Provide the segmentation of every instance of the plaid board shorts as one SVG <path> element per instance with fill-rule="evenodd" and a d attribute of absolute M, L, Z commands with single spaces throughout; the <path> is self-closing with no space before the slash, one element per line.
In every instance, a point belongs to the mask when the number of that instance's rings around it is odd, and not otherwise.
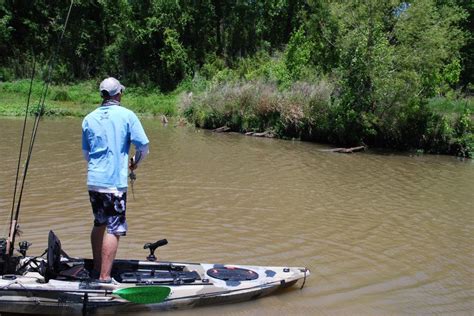
<path fill-rule="evenodd" d="M 89 195 L 94 217 L 94 226 L 98 227 L 105 225 L 107 226 L 107 233 L 120 236 L 125 236 L 127 231 L 128 226 L 126 220 L 126 202 L 127 194 L 126 192 L 114 193 L 104 193 L 93 191 L 89 191 Z"/>

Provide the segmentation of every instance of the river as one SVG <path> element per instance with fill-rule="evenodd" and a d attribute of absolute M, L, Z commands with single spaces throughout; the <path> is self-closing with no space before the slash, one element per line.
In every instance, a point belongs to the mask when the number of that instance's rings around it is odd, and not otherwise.
<path fill-rule="evenodd" d="M 169 313 L 175 315 L 191 315 L 197 312 L 209 315 L 273 315 L 358 314 L 369 315 L 392 314 L 474 314 L 474 165 L 470 159 L 462 161 L 449 156 L 395 154 L 372 152 L 341 154 L 323 151 L 327 146 L 304 142 L 248 137 L 236 134 L 219 134 L 188 127 L 163 126 L 158 120 L 145 119 L 143 123 L 150 140 L 150 154 L 138 170 L 133 195 L 129 194 L 128 210 L 129 234 L 121 240 L 117 258 L 145 258 L 144 243 L 167 237 L 169 244 L 157 251 L 158 258 L 164 260 L 259 265 L 308 266 L 312 273 L 303 290 L 295 289 L 257 300 L 233 305 L 215 306 Z M 20 221 L 23 236 L 18 239 L 33 242 L 29 255 L 39 255 L 46 248 L 48 231 L 52 229 L 60 238 L 64 250 L 73 256 L 91 257 L 89 238 L 92 218 L 85 182 L 86 166 L 81 154 L 80 118 L 44 119 L 40 125 L 24 193 Z M 6 237 L 13 192 L 22 120 L 17 118 L 1 118 L 0 122 L 2 163 L 0 170 L 0 202 L 2 235 Z"/>

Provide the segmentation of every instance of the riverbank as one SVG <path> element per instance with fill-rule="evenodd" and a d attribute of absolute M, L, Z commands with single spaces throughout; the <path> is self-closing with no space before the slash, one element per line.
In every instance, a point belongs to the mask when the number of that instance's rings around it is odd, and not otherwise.
<path fill-rule="evenodd" d="M 45 103 L 44 115 L 51 116 L 67 116 L 82 117 L 96 108 L 101 101 L 97 88 L 100 83 L 92 81 L 86 81 L 72 85 L 51 85 L 48 90 L 48 94 Z M 158 90 L 132 87 L 127 87 L 125 93 L 126 97 L 124 98 L 126 106 L 139 114 L 146 115 L 159 115 L 174 116 L 178 114 L 178 108 L 177 104 L 179 91 L 169 94 L 162 94 Z M 19 116 L 24 115 L 30 86 L 30 80 L 19 80 L 10 82 L 0 82 L 0 116 Z M 30 114 L 34 114 L 38 109 L 38 103 L 42 94 L 43 82 L 38 81 L 34 81 L 30 101 Z"/>
<path fill-rule="evenodd" d="M 223 83 L 214 85 L 206 89 L 194 87 L 194 92 L 185 92 L 189 89 L 179 88 L 168 94 L 163 94 L 156 90 L 138 87 L 127 87 L 124 100 L 126 106 L 142 116 L 184 116 L 187 121 L 200 128 L 211 129 L 225 127 L 230 131 L 242 133 L 262 133 L 284 139 L 297 139 L 349 147 L 364 145 L 373 147 L 447 154 L 472 158 L 474 147 L 473 126 L 474 98 L 434 98 L 409 109 L 403 107 L 388 113 L 353 113 L 354 117 L 349 117 L 351 113 L 334 99 L 334 88 L 329 82 L 321 81 L 314 83 L 296 83 L 287 89 L 279 89 L 276 85 L 255 81 L 257 82 Z M 101 101 L 97 90 L 98 82 L 88 81 L 72 85 L 50 85 L 43 115 L 49 116 L 67 116 L 82 117 L 93 110 Z M 24 114 L 30 84 L 29 79 L 0 83 L 0 116 L 20 116 Z M 43 86 L 42 82 L 34 81 L 30 103 L 30 115 L 36 113 Z"/>
<path fill-rule="evenodd" d="M 226 130 L 243 133 L 263 133 L 285 139 L 297 139 L 322 143 L 328 143 L 341 147 L 365 146 L 401 150 L 415 150 L 427 153 L 447 154 L 465 157 L 472 157 L 474 148 L 473 125 L 474 102 L 472 98 L 435 98 L 428 100 L 416 100 L 410 104 L 397 103 L 377 108 L 363 110 L 347 104 L 338 94 L 336 85 L 331 81 L 321 80 L 317 82 L 297 82 L 285 89 L 280 89 L 275 85 L 260 81 L 217 84 L 203 93 L 182 100 L 182 111 L 184 116 L 198 127 L 209 129 L 225 127 Z"/>

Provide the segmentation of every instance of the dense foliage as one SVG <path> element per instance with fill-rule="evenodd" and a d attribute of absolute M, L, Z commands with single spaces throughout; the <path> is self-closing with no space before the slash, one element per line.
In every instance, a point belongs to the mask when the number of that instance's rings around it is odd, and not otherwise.
<path fill-rule="evenodd" d="M 57 80 L 87 79 L 112 73 L 130 83 L 143 84 L 156 84 L 165 90 L 173 89 L 182 79 L 198 70 L 207 61 L 222 58 L 228 66 L 238 57 L 251 55 L 261 48 L 276 49 L 283 47 L 287 42 L 293 29 L 300 23 L 297 17 L 304 1 L 259 1 L 187 0 L 174 1 L 160 0 L 75 0 L 66 36 L 60 51 L 60 65 L 56 72 Z M 2 80 L 26 75 L 33 55 L 43 62 L 49 58 L 56 43 L 68 9 L 69 1 L 21 0 L 5 0 L 0 3 L 0 63 Z"/>
<path fill-rule="evenodd" d="M 128 85 L 157 87 L 162 91 L 189 88 L 195 95 L 183 99 L 184 114 L 199 126 L 210 127 L 227 124 L 236 130 L 271 130 L 281 137 L 293 137 L 349 145 L 362 143 L 395 148 L 410 148 L 469 156 L 473 153 L 472 103 L 467 102 L 446 115 L 435 106 L 440 98 L 459 106 L 459 93 L 473 93 L 473 2 L 465 0 L 364 1 L 348 0 L 240 0 L 236 1 L 216 0 L 76 0 L 66 34 L 53 75 L 54 82 L 60 83 L 101 78 L 106 75 L 115 75 Z M 43 66 L 51 56 L 63 25 L 69 1 L 47 1 L 5 0 L 0 3 L 0 81 L 7 81 L 28 76 L 34 59 Z"/>

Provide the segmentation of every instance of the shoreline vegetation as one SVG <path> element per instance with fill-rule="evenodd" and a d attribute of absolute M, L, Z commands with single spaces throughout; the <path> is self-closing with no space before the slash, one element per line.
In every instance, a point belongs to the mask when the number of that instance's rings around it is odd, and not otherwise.
<path fill-rule="evenodd" d="M 401 130 L 394 131 L 401 138 L 384 143 L 389 136 L 383 135 L 382 126 L 377 126 L 379 138 L 374 137 L 370 143 L 360 142 L 349 142 L 341 139 L 336 126 L 338 106 L 333 99 L 334 87 L 326 81 L 322 81 L 317 84 L 298 82 L 286 89 L 279 89 L 276 85 L 259 81 L 251 82 L 236 82 L 230 83 L 205 84 L 201 82 L 187 82 L 171 93 L 163 94 L 157 89 L 147 89 L 139 87 L 127 87 L 125 91 L 124 105 L 142 116 L 177 118 L 181 123 L 185 120 L 196 127 L 223 132 L 236 132 L 252 136 L 302 140 L 360 149 L 361 146 L 384 148 L 401 151 L 415 150 L 421 152 L 447 154 L 470 158 L 473 154 L 473 128 L 474 98 L 466 97 L 449 98 L 443 97 L 432 98 L 423 105 L 427 114 L 423 123 L 426 129 L 419 129 L 419 135 L 403 135 Z M 75 84 L 50 86 L 43 115 L 53 117 L 83 117 L 98 106 L 101 100 L 97 90 L 98 82 L 86 81 Z M 30 80 L 25 79 L 9 82 L 0 82 L 0 116 L 24 116 L 29 89 Z M 35 79 L 32 90 L 29 115 L 35 115 L 43 83 Z M 338 152 L 352 152 L 352 150 L 341 150 Z M 411 136 L 411 143 L 404 137 Z"/>
<path fill-rule="evenodd" d="M 42 115 L 59 117 L 64 116 L 83 117 L 96 108 L 102 101 L 98 90 L 99 82 L 89 81 L 85 81 L 77 84 L 57 85 L 54 84 L 49 86 L 44 108 Z M 126 101 L 124 104 L 129 108 L 141 115 L 158 115 L 175 116 L 179 113 L 177 105 L 179 92 L 168 94 L 164 94 L 157 92 L 149 92 L 142 88 L 126 87 Z M 8 82 L 0 82 L 0 116 L 23 116 L 25 112 L 30 85 L 30 79 L 25 79 Z M 32 88 L 29 110 L 29 115 L 34 115 L 38 110 L 38 104 L 42 91 L 44 83 L 35 79 Z"/>

